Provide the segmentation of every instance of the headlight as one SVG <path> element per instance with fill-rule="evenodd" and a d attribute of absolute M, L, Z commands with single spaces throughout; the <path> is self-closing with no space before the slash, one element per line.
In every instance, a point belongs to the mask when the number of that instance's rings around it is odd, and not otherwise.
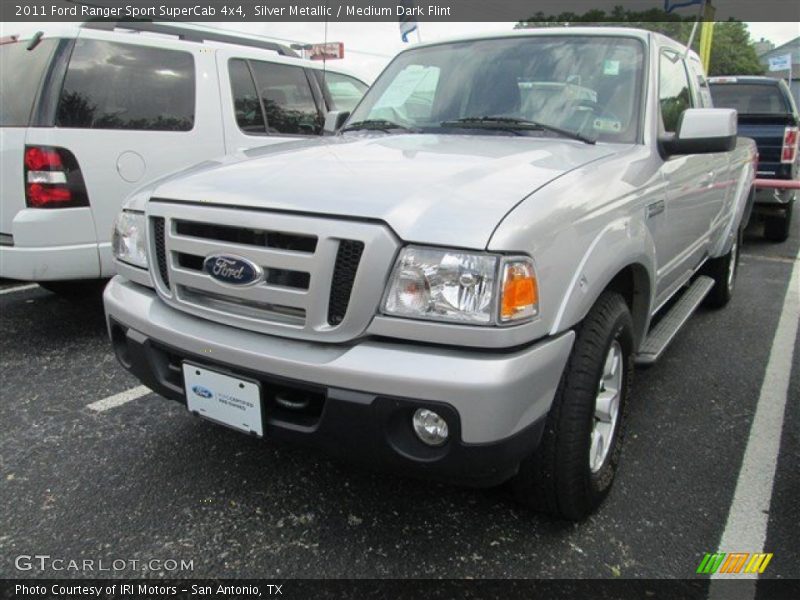
<path fill-rule="evenodd" d="M 384 314 L 413 318 L 486 325 L 503 324 L 535 317 L 538 313 L 538 288 L 532 261 L 527 258 L 508 258 L 496 255 L 410 246 L 402 250 L 396 262 L 383 304 Z M 498 282 L 498 270 L 501 278 Z"/>
<path fill-rule="evenodd" d="M 123 211 L 118 215 L 114 228 L 112 238 L 112 245 L 113 253 L 116 259 L 141 268 L 148 268 L 147 251 L 146 218 L 142 213 Z"/>
<path fill-rule="evenodd" d="M 384 311 L 388 314 L 408 317 L 483 324 L 492 324 L 498 256 L 416 247 L 408 247 L 403 249 L 395 265 L 392 278 L 384 303 Z"/>

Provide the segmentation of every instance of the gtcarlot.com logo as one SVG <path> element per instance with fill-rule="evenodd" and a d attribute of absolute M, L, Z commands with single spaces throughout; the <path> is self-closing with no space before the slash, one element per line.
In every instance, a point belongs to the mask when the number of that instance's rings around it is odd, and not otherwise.
<path fill-rule="evenodd" d="M 773 557 L 773 553 L 706 553 L 698 567 L 696 573 L 701 574 L 762 574 Z"/>
<path fill-rule="evenodd" d="M 193 560 L 175 559 L 150 559 L 146 560 L 118 558 L 110 559 L 70 559 L 38 554 L 34 555 L 20 555 L 15 558 L 15 568 L 19 571 L 29 571 L 33 570 L 63 572 L 109 572 L 132 571 L 172 572 L 183 571 L 193 571 Z"/>

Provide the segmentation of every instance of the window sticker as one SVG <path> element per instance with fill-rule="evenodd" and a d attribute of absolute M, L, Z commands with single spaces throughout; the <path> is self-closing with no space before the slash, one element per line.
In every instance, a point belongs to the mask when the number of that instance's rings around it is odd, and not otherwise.
<path fill-rule="evenodd" d="M 594 129 L 598 131 L 614 133 L 618 133 L 621 131 L 622 127 L 621 123 L 617 120 L 608 118 L 599 117 L 594 119 Z"/>
<path fill-rule="evenodd" d="M 402 71 L 392 82 L 378 101 L 374 105 L 373 109 L 384 108 L 397 108 L 403 105 L 408 99 L 421 85 L 428 77 L 433 78 L 434 82 L 438 79 L 438 73 L 439 69 L 435 67 L 426 67 L 419 65 L 411 65 Z"/>
<path fill-rule="evenodd" d="M 619 75 L 620 69 L 620 60 L 605 60 L 604 65 L 604 75 L 615 76 Z"/>

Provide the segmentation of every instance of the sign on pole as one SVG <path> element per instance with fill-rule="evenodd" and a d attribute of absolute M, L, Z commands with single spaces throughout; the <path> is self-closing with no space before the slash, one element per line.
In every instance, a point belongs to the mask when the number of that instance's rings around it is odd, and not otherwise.
<path fill-rule="evenodd" d="M 304 57 L 311 60 L 327 60 L 340 59 L 344 58 L 344 44 L 341 42 L 326 42 L 328 43 L 311 44 L 309 48 L 304 48 L 303 51 Z"/>
<path fill-rule="evenodd" d="M 789 54 L 774 56 L 769 58 L 769 69 L 772 73 L 772 71 L 778 71 L 791 70 L 792 64 L 792 53 Z"/>
<path fill-rule="evenodd" d="M 701 4 L 704 0 L 664 0 L 664 11 L 669 13 L 678 8 L 688 7 L 688 6 Z"/>

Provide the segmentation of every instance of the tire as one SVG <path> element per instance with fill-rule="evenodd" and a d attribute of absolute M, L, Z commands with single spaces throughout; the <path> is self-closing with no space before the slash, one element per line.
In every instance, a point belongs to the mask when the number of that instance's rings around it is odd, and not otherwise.
<path fill-rule="evenodd" d="M 707 275 L 714 280 L 714 286 L 704 300 L 704 304 L 709 308 L 720 309 L 727 305 L 731 299 L 735 290 L 735 286 L 739 262 L 741 243 L 741 232 L 736 238 L 732 247 L 728 254 L 708 261 L 703 269 L 703 274 Z"/>
<path fill-rule="evenodd" d="M 764 236 L 767 240 L 778 243 L 786 241 L 788 239 L 790 232 L 793 207 L 793 203 L 789 203 L 782 216 L 769 216 L 765 218 L 764 227 Z"/>
<path fill-rule="evenodd" d="M 37 282 L 41 287 L 66 299 L 74 301 L 87 298 L 89 299 L 102 297 L 102 292 L 108 280 L 73 280 L 71 281 L 51 281 Z"/>
<path fill-rule="evenodd" d="M 604 292 L 576 330 L 576 339 L 549 413 L 540 445 L 534 453 L 522 462 L 518 473 L 512 481 L 512 489 L 518 501 L 526 506 L 558 518 L 576 521 L 584 519 L 599 507 L 609 492 L 618 467 L 624 438 L 633 373 L 633 324 L 629 310 L 622 296 L 613 292 Z M 597 417 L 599 407 L 598 400 L 614 392 L 611 378 L 606 388 L 603 377 L 609 369 L 607 364 L 612 355 L 618 360 L 617 407 L 616 418 L 599 421 Z M 604 456 L 597 452 L 594 432 L 599 424 L 605 425 L 609 438 Z"/>

